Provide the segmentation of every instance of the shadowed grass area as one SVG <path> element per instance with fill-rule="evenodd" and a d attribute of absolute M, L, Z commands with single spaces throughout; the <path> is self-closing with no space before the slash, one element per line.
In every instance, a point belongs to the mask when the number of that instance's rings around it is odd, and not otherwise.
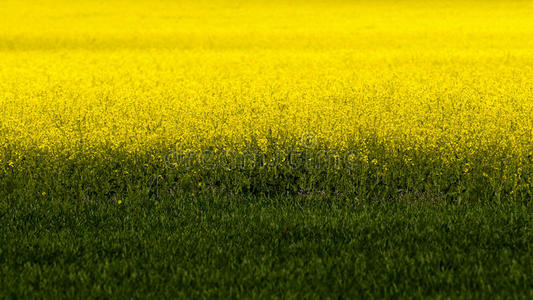
<path fill-rule="evenodd" d="M 209 193 L 217 195 L 266 196 L 311 194 L 377 201 L 395 201 L 399 198 L 416 199 L 437 199 L 455 203 L 468 202 L 530 202 L 533 196 L 533 156 L 524 159 L 507 154 L 503 151 L 494 152 L 486 151 L 457 157 L 454 162 L 446 162 L 438 152 L 393 150 L 377 142 L 366 142 L 371 154 L 367 155 L 360 152 L 355 143 L 346 150 L 337 150 L 333 148 L 298 148 L 290 144 L 275 148 L 275 142 L 264 151 L 256 144 L 250 144 L 244 151 L 237 153 L 215 148 L 207 148 L 186 152 L 164 145 L 145 150 L 141 153 L 132 154 L 125 151 L 101 148 L 93 152 L 46 151 L 33 148 L 5 148 L 4 153 L 0 153 L 0 196 L 12 199 L 19 199 L 49 196 L 56 199 L 77 200 L 91 199 L 96 200 L 117 199 L 140 193 L 148 197 L 172 197 L 181 193 Z M 23 149 L 24 155 L 12 154 Z"/>
<path fill-rule="evenodd" d="M 443 204 L 438 202 L 404 201 L 371 204 L 326 197 L 301 196 L 297 197 L 220 197 L 205 195 L 151 198 L 141 194 L 133 194 L 119 201 L 67 201 L 45 197 L 41 199 L 9 200 L 0 202 L 0 293 L 2 297 L 97 298 L 255 297 L 270 298 L 335 297 L 390 298 L 404 297 L 503 298 L 529 298 L 533 296 L 533 253 L 533 207 L 529 204 Z"/>

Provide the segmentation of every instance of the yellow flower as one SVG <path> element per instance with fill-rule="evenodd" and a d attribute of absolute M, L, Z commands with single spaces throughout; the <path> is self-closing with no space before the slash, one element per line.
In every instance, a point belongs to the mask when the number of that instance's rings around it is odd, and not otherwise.
<path fill-rule="evenodd" d="M 147 0 L 136 1 L 125 12 L 115 1 L 83 2 L 66 8 L 60 0 L 49 0 L 45 11 L 26 1 L 7 1 L 0 11 L 0 36 L 8 37 L 9 45 L 0 44 L 0 170 L 7 173 L 31 164 L 31 151 L 37 152 L 51 162 L 75 165 L 78 159 L 92 159 L 122 153 L 138 160 L 138 165 L 150 171 L 163 156 L 155 149 L 174 148 L 184 154 L 197 154 L 206 149 L 231 151 L 231 156 L 245 155 L 253 145 L 263 154 L 272 149 L 297 149 L 302 145 L 301 132 L 313 132 L 312 146 L 303 149 L 327 149 L 334 160 L 355 149 L 366 167 L 368 162 L 399 174 L 413 174 L 391 169 L 443 166 L 432 174 L 458 173 L 497 169 L 503 157 L 507 157 L 502 175 L 520 177 L 501 186 L 523 186 L 531 181 L 529 167 L 533 146 L 533 92 L 528 84 L 533 75 L 529 50 L 533 43 L 520 37 L 533 35 L 533 21 L 517 6 L 507 6 L 496 12 L 488 5 L 457 1 L 438 8 L 416 7 L 417 18 L 411 18 L 415 1 L 389 2 L 391 17 L 383 20 L 381 1 L 347 2 L 327 9 L 314 1 L 305 6 L 305 14 L 295 14 L 292 7 L 274 4 L 277 18 L 265 14 L 262 5 L 242 3 L 245 14 L 230 15 L 225 1 L 213 1 L 208 10 L 200 2 L 180 1 L 165 3 L 165 10 Z M 103 165 L 116 170 L 112 176 L 136 178 L 135 170 L 118 168 L 106 160 Z M 177 163 L 174 157 L 168 163 L 174 170 L 192 162 L 187 157 Z M 151 16 L 142 23 L 130 17 L 145 15 L 148 10 Z M 479 18 L 496 14 L 499 27 L 491 26 L 491 18 Z M 464 34 L 456 24 L 468 29 L 467 48 Z M 508 37 L 493 40 L 487 48 L 487 36 Z M 362 18 L 349 18 L 362 10 L 366 12 Z M 463 165 L 464 161 L 480 161 L 479 165 Z M 192 168 L 186 171 L 194 176 L 200 170 Z M 86 18 L 98 14 L 98 23 Z M 100 174 L 96 169 L 89 169 L 89 175 Z M 203 177 L 198 187 L 209 184 Z M 8 149 L 21 149 L 14 155 Z M 379 27 L 370 26 L 380 19 Z M 431 163 L 419 162 L 419 156 Z M 435 25 L 422 28 L 427 22 Z"/>

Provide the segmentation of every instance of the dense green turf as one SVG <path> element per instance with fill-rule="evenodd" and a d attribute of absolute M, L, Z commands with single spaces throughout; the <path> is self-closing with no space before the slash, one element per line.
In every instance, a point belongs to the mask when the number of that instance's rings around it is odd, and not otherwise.
<path fill-rule="evenodd" d="M 299 197 L 245 197 L 229 198 L 209 196 L 179 197 L 155 200 L 132 195 L 121 204 L 100 201 L 77 203 L 54 199 L 8 200 L 0 201 L 0 296 L 9 298 L 33 296 L 59 298 L 111 297 L 123 299 L 153 297 L 289 297 L 354 297 L 370 298 L 422 297 L 507 298 L 533 298 L 533 206 L 529 204 L 492 204 L 384 203 L 362 204 L 325 198 Z"/>

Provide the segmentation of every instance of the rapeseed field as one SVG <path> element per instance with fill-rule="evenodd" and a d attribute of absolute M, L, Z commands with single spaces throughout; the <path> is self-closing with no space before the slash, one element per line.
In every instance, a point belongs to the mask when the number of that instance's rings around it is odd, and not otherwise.
<path fill-rule="evenodd" d="M 533 193 L 533 3 L 528 1 L 194 1 L 20 1 L 0 1 L 0 189 L 4 197 L 43 197 L 78 199 L 121 199 L 133 191 L 142 191 L 151 197 L 184 193 L 274 194 L 327 194 L 363 200 L 392 200 L 403 197 L 465 201 L 530 201 Z"/>

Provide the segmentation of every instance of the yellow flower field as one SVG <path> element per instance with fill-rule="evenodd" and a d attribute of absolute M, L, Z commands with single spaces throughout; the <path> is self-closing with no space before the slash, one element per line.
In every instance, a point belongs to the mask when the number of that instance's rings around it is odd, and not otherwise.
<path fill-rule="evenodd" d="M 525 1 L 199 1 L 20 1 L 0 1 L 0 174 L 0 187 L 5 195 L 45 192 L 62 197 L 108 196 L 142 188 L 151 193 L 199 190 L 264 193 L 279 192 L 338 192 L 365 197 L 394 197 L 411 193 L 454 199 L 532 199 L 533 190 L 533 2 Z M 184 167 L 173 160 L 181 151 L 224 153 L 225 157 L 261 153 L 267 158 L 247 169 L 220 164 L 218 169 L 195 163 Z M 302 160 L 316 160 L 319 155 L 347 157 L 358 162 L 356 168 L 283 164 L 271 169 L 267 162 L 289 159 L 294 152 Z M 305 136 L 311 136 L 311 143 L 306 145 Z"/>

